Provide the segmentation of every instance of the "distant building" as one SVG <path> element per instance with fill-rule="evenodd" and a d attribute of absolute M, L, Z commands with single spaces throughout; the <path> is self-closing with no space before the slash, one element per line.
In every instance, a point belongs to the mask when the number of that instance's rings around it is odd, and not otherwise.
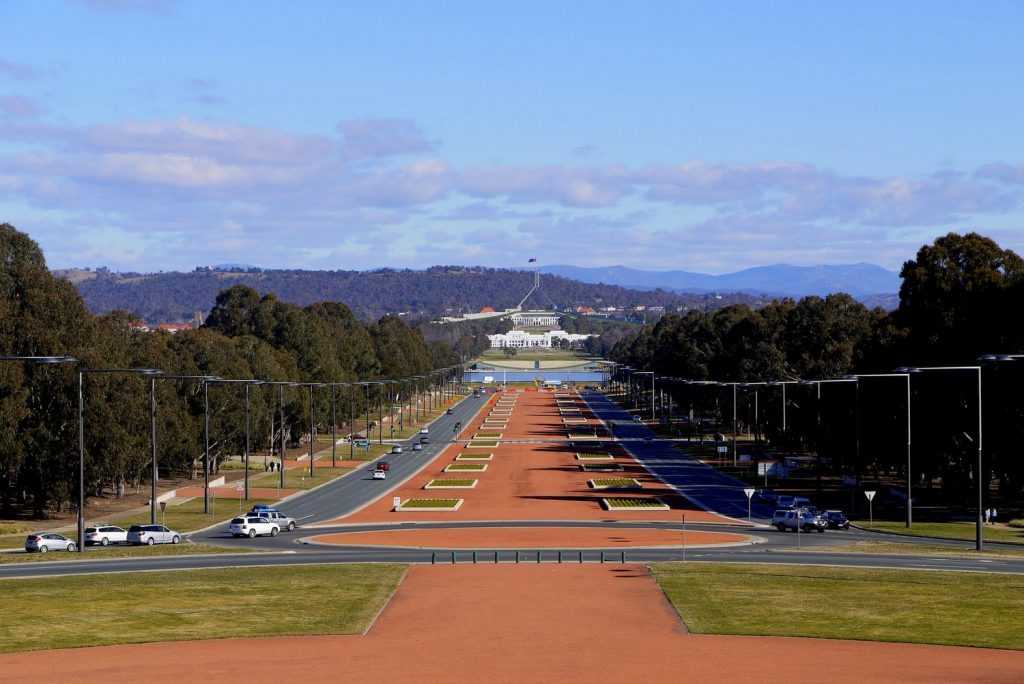
<path fill-rule="evenodd" d="M 588 306 L 579 306 L 576 308 L 576 312 L 583 315 L 592 315 L 596 312 L 592 307 Z"/>
<path fill-rule="evenodd" d="M 481 308 L 479 313 L 488 313 L 492 314 L 497 312 L 496 311 L 493 307 L 489 306 L 483 306 L 485 307 Z"/>
<path fill-rule="evenodd" d="M 551 311 L 523 311 L 512 314 L 510 318 L 516 327 L 546 327 L 557 326 L 559 323 L 559 313 Z"/>
<path fill-rule="evenodd" d="M 158 330 L 174 334 L 184 330 L 192 330 L 194 326 L 190 323 L 162 323 L 157 326 Z"/>
<path fill-rule="evenodd" d="M 561 341 L 568 342 L 569 346 L 578 347 L 593 335 L 585 334 L 573 334 L 558 330 L 541 333 L 531 333 L 521 330 L 513 330 L 506 333 L 500 334 L 488 335 L 491 348 L 501 349 L 506 348 L 522 349 L 527 348 L 542 348 L 547 349 L 559 346 Z"/>

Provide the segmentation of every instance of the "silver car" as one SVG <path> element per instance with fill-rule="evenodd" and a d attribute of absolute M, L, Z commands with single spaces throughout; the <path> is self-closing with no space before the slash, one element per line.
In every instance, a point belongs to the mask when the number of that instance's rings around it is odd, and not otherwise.
<path fill-rule="evenodd" d="M 178 544 L 181 540 L 180 534 L 162 525 L 134 525 L 129 528 L 127 538 L 128 543 L 139 545 L 149 545 L 170 543 L 171 544 Z"/>
<path fill-rule="evenodd" d="M 37 533 L 28 535 L 25 542 L 25 551 L 43 553 L 56 550 L 73 552 L 77 550 L 77 546 L 74 541 L 62 535 L 54 533 Z"/>
<path fill-rule="evenodd" d="M 120 544 L 127 543 L 127 530 L 116 526 L 102 524 L 95 527 L 89 527 L 85 529 L 84 537 L 86 545 L 96 545 L 107 546 L 111 544 Z"/>

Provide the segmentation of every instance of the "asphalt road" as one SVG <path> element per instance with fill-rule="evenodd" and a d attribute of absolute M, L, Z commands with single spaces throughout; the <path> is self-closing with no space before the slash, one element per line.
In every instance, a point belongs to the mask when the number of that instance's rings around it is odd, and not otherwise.
<path fill-rule="evenodd" d="M 630 440 L 621 444 L 654 475 L 673 487 L 700 507 L 729 517 L 746 519 L 748 513 L 748 501 L 743 489 L 749 485 L 729 476 L 674 448 L 674 441 L 659 442 L 652 431 L 641 423 L 635 423 L 632 416 L 600 392 L 589 391 L 581 393 L 594 414 L 603 420 L 616 438 Z M 773 509 L 757 501 L 751 501 L 751 512 L 754 519 L 764 522 L 771 518 Z"/>
<path fill-rule="evenodd" d="M 382 530 L 400 528 L 504 527 L 560 527 L 653 528 L 678 530 L 682 541 L 682 523 L 593 521 L 491 521 L 346 525 L 300 529 L 274 538 L 233 539 L 222 525 L 190 536 L 196 542 L 264 551 L 251 553 L 51 561 L 0 565 L 0 578 L 55 576 L 94 573 L 363 562 L 452 563 L 453 550 L 441 548 L 334 547 L 303 543 L 304 538 L 340 530 Z M 1024 557 L 969 557 L 970 543 L 885 535 L 857 530 L 795 535 L 740 522 L 735 525 L 688 524 L 685 529 L 739 532 L 757 537 L 758 544 L 739 547 L 688 549 L 686 562 L 728 562 L 773 564 L 782 566 L 807 565 L 1024 573 Z M 468 423 L 487 399 L 470 397 L 453 407 L 453 415 L 440 417 L 430 428 L 430 443 L 420 452 L 411 451 L 412 438 L 403 444 L 404 454 L 385 456 L 392 466 L 388 481 L 370 479 L 375 462 L 369 462 L 345 477 L 283 503 L 280 508 L 306 525 L 326 521 L 357 510 L 391 491 L 428 464 L 446 444 L 453 440 L 455 422 Z M 587 399 L 596 413 L 608 423 L 616 437 L 629 438 L 628 449 L 658 476 L 709 509 L 739 518 L 746 518 L 746 498 L 737 482 L 657 441 L 645 442 L 651 432 L 601 395 L 588 392 Z M 650 548 L 612 549 L 525 549 L 455 551 L 456 562 L 494 563 L 495 559 L 507 563 L 524 562 L 561 562 L 647 562 L 682 560 L 682 549 Z M 917 555 L 828 552 L 826 546 L 863 540 L 882 540 L 899 544 L 938 546 L 949 550 Z"/>

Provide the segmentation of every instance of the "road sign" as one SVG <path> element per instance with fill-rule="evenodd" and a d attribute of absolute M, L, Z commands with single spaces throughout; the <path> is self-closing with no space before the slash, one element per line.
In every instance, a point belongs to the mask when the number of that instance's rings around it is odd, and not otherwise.
<path fill-rule="evenodd" d="M 753 495 L 756 489 L 750 488 L 744 488 L 744 490 L 743 490 L 749 500 Z"/>
<path fill-rule="evenodd" d="M 872 502 L 875 495 L 877 491 L 871 490 L 866 490 L 864 493 L 869 503 L 869 527 L 873 527 L 873 509 Z"/>
<path fill-rule="evenodd" d="M 393 497 L 393 508 L 397 510 L 399 508 L 400 508 L 402 502 L 400 497 L 396 496 L 397 497 Z"/>
<path fill-rule="evenodd" d="M 864 493 L 868 501 L 871 502 L 873 499 L 876 493 L 876 491 L 872 490 L 866 490 Z"/>

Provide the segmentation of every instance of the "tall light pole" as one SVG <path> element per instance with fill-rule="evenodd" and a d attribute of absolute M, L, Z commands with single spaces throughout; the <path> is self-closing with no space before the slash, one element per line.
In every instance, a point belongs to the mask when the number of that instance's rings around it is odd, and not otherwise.
<path fill-rule="evenodd" d="M 84 435 L 84 375 L 89 374 L 124 374 L 144 376 L 153 376 L 158 375 L 162 372 L 158 369 L 146 368 L 86 368 L 79 366 L 78 371 L 78 439 L 79 443 L 78 512 L 78 552 L 84 551 L 84 531 L 85 527 L 84 508 L 85 499 L 84 492 L 84 464 L 85 458 Z M 151 394 L 151 412 L 154 405 Z M 153 388 L 151 384 L 151 393 Z"/>
<path fill-rule="evenodd" d="M 251 447 L 251 402 L 250 387 L 266 384 L 271 384 L 266 381 L 255 379 L 224 379 L 214 376 L 179 376 L 183 377 L 193 377 L 203 380 L 205 384 L 221 384 L 242 385 L 244 389 L 244 425 L 245 433 L 243 449 L 243 488 L 244 500 L 248 501 L 250 497 L 249 474 L 249 459 Z"/>
<path fill-rule="evenodd" d="M 165 375 L 161 373 L 150 375 L 150 398 L 151 460 L 152 465 L 150 510 L 151 524 L 157 524 L 157 506 L 156 497 L 158 474 L 157 441 L 156 412 L 156 380 L 197 380 L 204 383 L 217 379 L 215 376 L 199 375 Z"/>
<path fill-rule="evenodd" d="M 898 368 L 896 372 L 905 373 L 910 373 L 936 371 L 959 372 L 967 371 L 975 373 L 977 380 L 977 401 L 978 405 L 977 420 L 977 458 L 975 474 L 977 489 L 976 522 L 976 551 L 982 551 L 984 546 L 983 531 L 983 500 L 984 496 L 983 459 L 983 407 L 982 384 L 982 366 L 932 366 L 924 367 Z"/>
<path fill-rule="evenodd" d="M 906 420 L 905 428 L 906 470 L 906 495 L 907 499 L 905 527 L 910 529 L 913 521 L 912 506 L 912 438 L 911 377 L 910 372 L 896 372 L 894 373 L 858 374 L 853 377 L 859 380 L 866 378 L 902 378 L 905 384 Z M 859 393 L 857 398 L 859 403 Z"/>

